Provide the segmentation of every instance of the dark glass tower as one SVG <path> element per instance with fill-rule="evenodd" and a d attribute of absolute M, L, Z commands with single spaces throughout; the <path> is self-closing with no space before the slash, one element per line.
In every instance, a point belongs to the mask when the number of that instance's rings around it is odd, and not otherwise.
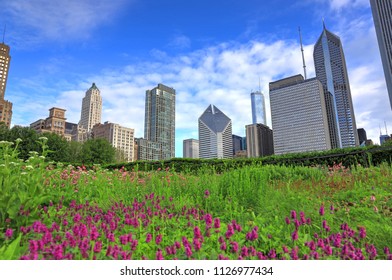
<path fill-rule="evenodd" d="M 391 109 L 392 107 L 392 1 L 388 0 L 370 0 L 377 37 L 383 66 L 386 83 L 390 101 Z"/>
<path fill-rule="evenodd" d="M 145 114 L 145 120 L 144 139 L 157 143 L 162 147 L 159 155 L 153 157 L 162 160 L 170 159 L 175 157 L 175 90 L 172 88 L 159 83 L 158 86 L 152 89 L 146 91 Z"/>
<path fill-rule="evenodd" d="M 321 82 L 324 88 L 329 130 L 330 130 L 331 148 L 340 148 L 358 146 L 359 144 L 351 94 L 345 59 L 340 38 L 326 29 L 324 24 L 323 31 L 314 47 L 314 52 L 313 54 L 315 66 L 316 76 Z"/>

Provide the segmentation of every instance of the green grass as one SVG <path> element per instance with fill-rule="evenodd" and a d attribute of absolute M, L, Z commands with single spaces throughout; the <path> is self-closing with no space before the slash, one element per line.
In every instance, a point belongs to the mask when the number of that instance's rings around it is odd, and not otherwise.
<path fill-rule="evenodd" d="M 20 241 L 20 228 L 31 226 L 34 221 L 41 221 L 49 225 L 54 222 L 61 223 L 60 215 L 72 208 L 73 203 L 94 205 L 105 211 L 113 210 L 113 205 L 121 203 L 126 206 L 131 206 L 136 202 L 147 201 L 145 208 L 163 209 L 176 218 L 177 224 L 164 217 L 159 219 L 151 218 L 152 222 L 161 226 L 161 232 L 170 237 L 164 241 L 169 244 L 185 235 L 191 238 L 192 232 L 190 225 L 204 227 L 202 215 L 208 213 L 215 217 L 219 217 L 224 229 L 234 220 L 244 227 L 244 233 L 239 238 L 239 245 L 246 245 L 245 234 L 255 226 L 259 227 L 259 239 L 256 244 L 259 250 L 266 252 L 272 249 L 280 250 L 283 245 L 299 246 L 302 253 L 307 252 L 303 244 L 312 239 L 315 233 L 327 238 L 320 225 L 324 219 L 331 228 L 331 233 L 339 232 L 341 224 L 346 223 L 352 228 L 365 227 L 367 232 L 366 243 L 375 245 L 381 259 L 386 257 L 382 252 L 384 247 L 390 247 L 392 243 L 392 171 L 390 166 L 386 164 L 369 168 L 357 167 L 352 170 L 337 166 L 331 169 L 319 167 L 249 166 L 217 174 L 203 168 L 196 174 L 186 173 L 178 173 L 172 170 L 145 172 L 120 170 L 108 171 L 97 166 L 89 171 L 71 166 L 65 167 L 47 168 L 43 158 L 33 155 L 29 162 L 18 161 L 15 154 L 11 154 L 12 150 L 8 147 L 2 150 L 2 169 L 0 180 L 2 189 L 0 231 L 0 256 L 16 240 L 20 245 L 11 258 L 17 259 L 28 251 L 28 241 L 37 237 L 31 233 L 25 234 Z M 303 212 L 312 219 L 312 225 L 301 227 L 299 242 L 293 243 L 291 236 L 295 226 L 285 224 L 285 217 L 289 217 L 292 210 L 298 213 Z M 218 241 L 205 243 L 205 252 L 198 255 L 199 259 L 208 254 L 217 258 L 217 249 L 212 249 Z M 197 209 L 199 214 L 186 221 L 182 221 L 185 209 Z M 147 228 L 158 234 L 150 225 L 145 227 L 140 226 L 134 234 L 142 238 L 146 238 Z M 14 231 L 12 238 L 6 238 L 4 234 L 8 228 Z M 151 203 L 146 198 L 153 193 L 158 202 Z M 319 216 L 320 205 L 325 205 L 325 216 Z M 149 257 L 153 259 L 156 248 L 151 250 Z M 43 211 L 47 206 L 50 210 L 51 216 Z M 62 211 L 52 209 L 61 204 Z M 332 204 L 334 209 L 331 214 L 329 208 Z M 30 213 L 24 214 L 21 209 Z"/>

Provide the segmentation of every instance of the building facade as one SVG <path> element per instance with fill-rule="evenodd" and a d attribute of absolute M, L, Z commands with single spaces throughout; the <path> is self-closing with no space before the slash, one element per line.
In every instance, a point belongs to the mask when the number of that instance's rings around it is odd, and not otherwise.
<path fill-rule="evenodd" d="M 244 151 L 245 149 L 244 145 L 243 137 L 236 135 L 233 134 L 232 137 L 233 152 L 233 156 L 236 156 L 240 151 Z"/>
<path fill-rule="evenodd" d="M 12 103 L 4 99 L 8 76 L 11 57 L 10 54 L 10 47 L 4 43 L 0 43 L 0 122 L 4 122 L 4 124 L 10 129 L 12 118 Z"/>
<path fill-rule="evenodd" d="M 367 138 L 367 134 L 365 130 L 366 129 L 360 128 L 358 129 L 357 130 L 358 136 L 360 145 L 363 146 L 365 145 Z"/>
<path fill-rule="evenodd" d="M 264 96 L 260 91 L 256 91 L 251 93 L 251 98 L 252 118 L 252 124 L 261 123 L 265 125 L 266 125 L 266 116 L 265 101 Z"/>
<path fill-rule="evenodd" d="M 50 109 L 49 110 L 49 117 L 45 119 L 40 119 L 30 124 L 30 127 L 39 133 L 48 132 L 55 133 L 61 136 L 65 137 L 65 130 L 66 124 L 65 111 L 67 110 L 55 107 L 54 107 Z"/>
<path fill-rule="evenodd" d="M 92 132 L 93 138 L 96 139 L 102 138 L 108 140 L 108 142 L 122 154 L 122 160 L 129 162 L 134 161 L 134 129 L 121 126 L 115 123 L 111 123 L 106 121 L 104 124 L 97 124 L 93 126 Z"/>
<path fill-rule="evenodd" d="M 325 102 L 327 110 L 328 122 L 332 148 L 341 148 L 358 146 L 359 144 L 350 87 L 345 59 L 340 38 L 326 29 L 324 24 L 323 31 L 315 45 L 313 55 L 314 59 L 316 76 L 323 86 L 325 93 Z"/>
<path fill-rule="evenodd" d="M 267 126 L 263 124 L 251 124 L 246 126 L 246 132 L 247 150 L 246 148 L 248 158 L 257 157 L 261 157 L 270 155 L 274 154 L 273 131 Z"/>
<path fill-rule="evenodd" d="M 101 123 L 102 109 L 102 98 L 100 92 L 94 82 L 91 87 L 87 90 L 85 96 L 82 101 L 81 116 L 80 120 L 79 125 L 85 128 L 89 132 L 91 131 L 94 125 Z"/>
<path fill-rule="evenodd" d="M 146 160 L 150 161 L 155 160 L 162 160 L 162 146 L 160 143 L 152 141 L 142 138 L 136 138 L 135 141 L 135 145 L 137 148 L 136 160 Z"/>
<path fill-rule="evenodd" d="M 176 94 L 174 89 L 159 83 L 158 86 L 152 89 L 146 91 L 145 110 L 145 119 L 144 138 L 149 141 L 160 145 L 151 144 L 146 146 L 160 146 L 161 150 L 157 155 L 160 160 L 167 160 L 175 157 L 175 100 Z"/>
<path fill-rule="evenodd" d="M 199 142 L 199 158 L 233 158 L 232 129 L 232 123 L 230 119 L 214 105 L 210 105 L 199 118 L 198 122 Z"/>
<path fill-rule="evenodd" d="M 379 48 L 381 56 L 387 88 L 388 91 L 391 109 L 392 109 L 392 2 L 388 0 L 370 0 L 374 23 L 378 41 Z"/>
<path fill-rule="evenodd" d="M 331 149 L 331 143 L 328 124 L 327 113 L 325 102 L 323 86 L 317 78 L 305 80 L 301 74 L 269 83 L 273 136 L 274 154 L 280 154 L 327 150 Z"/>
<path fill-rule="evenodd" d="M 199 141 L 196 139 L 187 139 L 183 140 L 183 158 L 199 158 Z"/>

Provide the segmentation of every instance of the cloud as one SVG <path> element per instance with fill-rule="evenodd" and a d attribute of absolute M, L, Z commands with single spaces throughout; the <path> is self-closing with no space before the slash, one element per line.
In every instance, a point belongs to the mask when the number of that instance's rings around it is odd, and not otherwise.
<path fill-rule="evenodd" d="M 15 0 L 13 1 L 1 1 L 1 4 L 3 12 L 0 12 L 10 22 L 14 22 L 16 26 L 13 27 L 15 31 L 14 38 L 22 44 L 21 40 L 30 43 L 37 43 L 46 40 L 66 41 L 71 39 L 83 39 L 90 36 L 90 32 L 105 22 L 112 20 L 115 15 L 120 11 L 123 6 L 127 4 L 127 0 L 71 0 L 63 1 L 41 0 Z"/>

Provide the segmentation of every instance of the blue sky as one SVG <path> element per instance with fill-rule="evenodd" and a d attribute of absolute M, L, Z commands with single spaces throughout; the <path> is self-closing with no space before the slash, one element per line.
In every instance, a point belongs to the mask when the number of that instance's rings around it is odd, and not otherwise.
<path fill-rule="evenodd" d="M 375 143 L 379 143 L 380 126 L 385 134 L 384 120 L 392 132 L 392 117 L 370 6 L 368 0 L 302 0 L 298 1 L 276 0 L 209 0 L 69 0 L 65 1 L 45 0 L 0 0 L 0 27 L 6 26 L 5 43 L 11 46 L 11 63 L 5 98 L 13 103 L 13 125 L 27 125 L 40 118 L 47 118 L 49 108 L 56 106 L 66 109 L 67 121 L 78 123 L 80 116 L 81 102 L 87 89 L 95 82 L 103 98 L 103 120 L 134 128 L 137 137 L 143 137 L 145 91 L 161 83 L 176 88 L 176 156 L 182 157 L 182 139 L 197 138 L 198 118 L 209 104 L 214 104 L 233 121 L 233 134 L 245 136 L 245 125 L 251 123 L 250 91 L 258 89 L 260 77 L 262 91 L 266 97 L 267 124 L 271 125 L 268 92 L 268 82 L 303 72 L 298 32 L 298 25 L 302 31 L 308 77 L 314 77 L 313 47 L 322 30 L 323 17 L 327 28 L 341 38 L 346 58 L 356 119 L 358 128 L 365 128 L 367 134 Z"/>

